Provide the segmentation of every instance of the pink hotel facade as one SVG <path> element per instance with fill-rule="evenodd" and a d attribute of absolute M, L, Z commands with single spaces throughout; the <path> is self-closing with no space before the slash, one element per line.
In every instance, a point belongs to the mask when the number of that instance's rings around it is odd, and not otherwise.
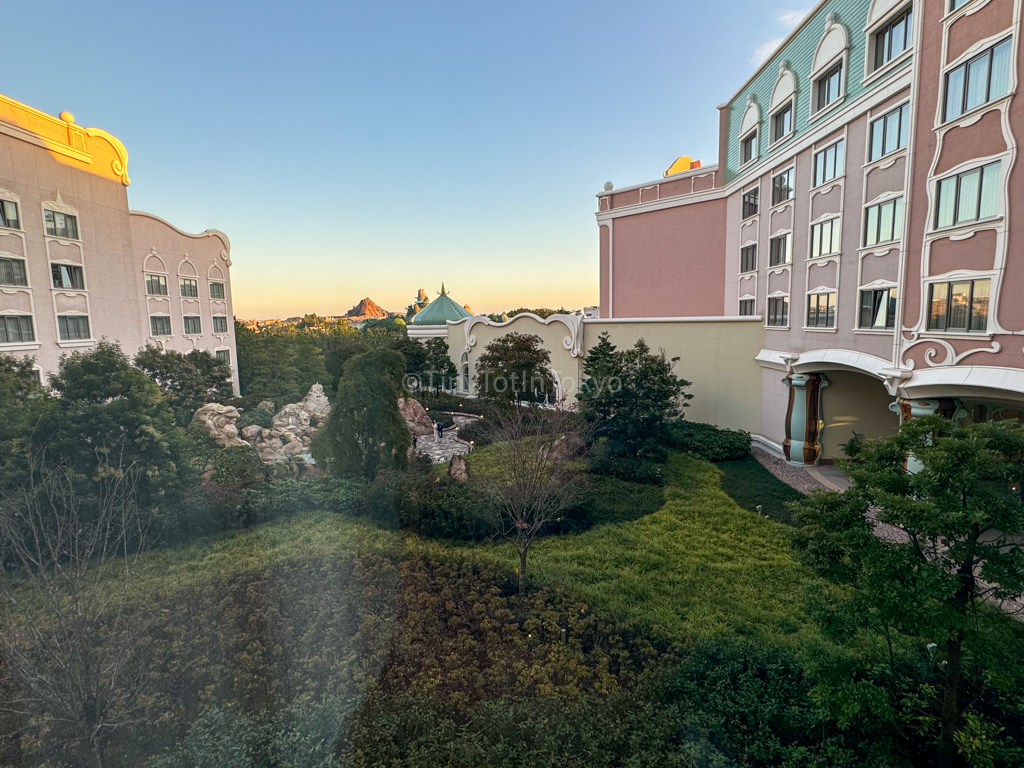
<path fill-rule="evenodd" d="M 854 432 L 875 437 L 895 431 L 901 419 L 932 412 L 973 420 L 1024 416 L 1024 170 L 1018 157 L 1018 139 L 1024 135 L 1024 100 L 1020 97 L 1022 0 L 827 0 L 820 2 L 771 57 L 720 110 L 718 164 L 599 194 L 601 322 L 677 323 L 727 321 L 761 330 L 761 347 L 744 374 L 753 397 L 759 397 L 760 423 L 745 425 L 763 445 L 800 464 L 835 458 Z M 679 373 L 689 379 L 686 349 L 680 349 Z"/>
<path fill-rule="evenodd" d="M 206 350 L 231 364 L 236 393 L 238 389 L 230 279 L 230 244 L 227 236 L 215 229 L 192 235 L 151 214 L 129 210 L 127 152 L 120 141 L 103 130 L 78 126 L 68 112 L 56 118 L 0 95 L 0 353 L 34 358 L 42 381 L 58 368 L 61 355 L 94 347 L 101 338 L 117 342 L 129 356 L 149 344 L 182 352 Z"/>

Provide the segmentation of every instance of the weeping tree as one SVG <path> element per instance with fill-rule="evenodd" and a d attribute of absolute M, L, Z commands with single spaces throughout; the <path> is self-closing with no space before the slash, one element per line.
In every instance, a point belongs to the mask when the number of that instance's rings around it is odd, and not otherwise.
<path fill-rule="evenodd" d="M 400 382 L 405 372 L 405 361 L 401 354 L 386 347 L 378 346 L 349 360 L 346 364 L 329 417 L 314 439 L 313 448 L 315 459 L 330 471 L 349 476 L 373 479 L 381 470 L 391 468 L 406 469 L 411 442 L 410 433 L 399 410 Z"/>
<path fill-rule="evenodd" d="M 997 725 L 984 722 L 984 712 L 972 710 L 971 684 L 985 678 L 988 686 L 1017 677 L 1011 685 L 1022 684 L 1019 661 L 1000 657 L 1000 623 L 1006 621 L 986 602 L 1015 613 L 1024 594 L 1024 552 L 1018 546 L 1024 538 L 1024 429 L 1012 422 L 961 425 L 937 416 L 905 422 L 897 435 L 869 442 L 856 439 L 846 446 L 850 460 L 844 465 L 855 484 L 843 494 L 819 494 L 804 503 L 798 513 L 804 525 L 798 543 L 804 559 L 824 576 L 851 588 L 840 595 L 830 594 L 814 611 L 825 627 L 845 639 L 857 632 L 871 632 L 883 638 L 889 668 L 897 675 L 894 658 L 898 645 L 928 649 L 930 676 L 927 686 L 936 691 L 936 766 L 949 768 L 957 763 L 959 753 L 979 760 L 986 749 L 997 749 Z M 877 536 L 876 521 L 897 527 L 898 537 Z M 905 468 L 911 455 L 921 470 L 912 473 Z"/>
<path fill-rule="evenodd" d="M 35 466 L 23 487 L 0 496 L 0 540 L 2 544 L 0 645 L 7 688 L 16 692 L 0 705 L 36 734 L 42 750 L 62 754 L 77 750 L 80 760 L 97 768 L 106 766 L 105 746 L 115 732 L 143 719 L 140 704 L 156 665 L 146 641 L 151 622 L 131 609 L 130 596 L 138 557 L 147 542 L 151 519 L 135 501 L 139 470 L 118 466 L 97 495 L 82 499 L 72 470 L 65 466 Z"/>

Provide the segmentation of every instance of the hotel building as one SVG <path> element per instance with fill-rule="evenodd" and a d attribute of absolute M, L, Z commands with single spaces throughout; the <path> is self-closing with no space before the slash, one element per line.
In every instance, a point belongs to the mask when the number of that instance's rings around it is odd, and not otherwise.
<path fill-rule="evenodd" d="M 718 355 L 733 354 L 729 340 L 758 333 L 759 347 L 746 368 L 731 367 L 729 375 L 742 377 L 741 424 L 722 407 L 718 421 L 750 430 L 762 445 L 800 464 L 835 458 L 854 432 L 871 437 L 892 433 L 903 419 L 930 412 L 973 421 L 1024 416 L 1024 248 L 1024 227 L 1014 237 L 1010 222 L 1024 214 L 1024 168 L 1017 164 L 1018 135 L 1024 135 L 1024 103 L 1019 96 L 1022 0 L 823 0 L 720 110 L 718 163 L 687 169 L 635 187 L 607 188 L 599 195 L 601 321 L 608 330 L 626 324 L 660 330 L 683 378 L 714 374 L 714 367 L 671 339 L 674 330 L 702 323 L 734 328 L 721 338 Z"/>
<path fill-rule="evenodd" d="M 58 368 L 61 355 L 93 347 L 103 339 L 117 342 L 130 356 L 148 344 L 184 352 L 204 349 L 231 364 L 236 393 L 238 388 L 230 282 L 230 244 L 226 235 L 213 229 L 190 235 L 152 214 L 129 210 L 127 152 L 122 142 L 101 129 L 81 127 L 67 111 L 56 118 L 0 95 L 0 353 L 32 357 L 43 381 Z"/>

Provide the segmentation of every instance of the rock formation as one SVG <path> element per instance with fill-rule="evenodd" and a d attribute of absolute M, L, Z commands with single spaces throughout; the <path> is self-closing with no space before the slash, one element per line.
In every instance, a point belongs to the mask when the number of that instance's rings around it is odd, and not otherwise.
<path fill-rule="evenodd" d="M 469 465 L 463 455 L 456 455 L 451 458 L 446 476 L 455 481 L 461 483 L 467 482 L 469 478 Z"/>
<path fill-rule="evenodd" d="M 240 416 L 240 412 L 236 407 L 222 405 L 218 403 L 209 403 L 198 409 L 193 417 L 192 423 L 197 424 L 207 431 L 217 444 L 224 448 L 247 445 L 245 441 L 239 438 L 239 432 L 236 424 Z"/>
<path fill-rule="evenodd" d="M 390 313 L 379 306 L 370 298 L 366 297 L 346 313 L 345 318 L 350 321 L 358 321 L 372 319 L 380 319 L 389 317 Z"/>
<path fill-rule="evenodd" d="M 434 424 L 419 401 L 412 398 L 398 398 L 398 406 L 401 413 L 411 434 L 419 436 L 427 436 L 434 434 Z"/>

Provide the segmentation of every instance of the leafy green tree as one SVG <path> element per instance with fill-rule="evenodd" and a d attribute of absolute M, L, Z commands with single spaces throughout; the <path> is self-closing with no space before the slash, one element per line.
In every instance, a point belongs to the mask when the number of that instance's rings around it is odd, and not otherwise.
<path fill-rule="evenodd" d="M 377 347 L 351 359 L 346 366 L 328 419 L 315 436 L 313 448 L 317 461 L 332 471 L 343 475 L 373 479 L 379 471 L 389 468 L 406 469 L 411 441 L 410 434 L 397 404 L 400 393 L 399 383 L 405 372 L 404 360 L 399 353 L 387 348 Z"/>
<path fill-rule="evenodd" d="M 0 354 L 0 488 L 7 486 L 27 471 L 32 432 L 42 415 L 54 404 L 52 399 L 37 381 L 33 358 L 23 358 Z"/>
<path fill-rule="evenodd" d="M 233 397 L 230 367 L 207 351 L 199 350 L 186 354 L 171 350 L 164 351 L 158 347 L 150 345 L 138 353 L 134 359 L 135 365 L 145 372 L 161 389 L 175 413 L 177 424 L 186 427 L 197 409 L 209 402 L 225 403 Z"/>
<path fill-rule="evenodd" d="M 423 383 L 424 386 L 433 386 L 435 392 L 439 392 L 443 389 L 450 389 L 454 387 L 457 374 L 457 370 L 449 355 L 449 346 L 446 338 L 436 337 L 428 340 L 424 346 L 425 356 L 423 370 L 425 375 Z"/>
<path fill-rule="evenodd" d="M 897 435 L 874 441 L 854 440 L 846 447 L 851 460 L 845 465 L 855 485 L 843 494 L 821 494 L 804 503 L 798 513 L 805 525 L 798 544 L 805 560 L 822 574 L 850 589 L 821 603 L 816 609 L 825 626 L 846 637 L 858 631 L 882 636 L 895 675 L 894 647 L 902 638 L 930 651 L 938 726 L 935 766 L 949 768 L 970 751 L 972 764 L 989 765 L 999 747 L 995 728 L 969 707 L 976 697 L 967 695 L 970 677 L 985 679 L 990 686 L 1021 684 L 1022 671 L 1012 652 L 1002 657 L 998 638 L 1006 619 L 983 604 L 1024 598 L 1024 551 L 1015 546 L 1024 534 L 1024 504 L 1020 489 L 1024 481 L 1024 431 L 1015 423 L 958 424 L 936 416 L 905 422 Z M 872 516 L 905 532 L 899 541 L 877 536 Z M 922 468 L 913 473 L 906 470 L 907 456 L 913 456 Z"/>
<path fill-rule="evenodd" d="M 353 357 L 367 351 L 368 347 L 365 336 L 358 330 L 354 328 L 347 322 L 341 322 L 333 325 L 324 331 L 320 339 L 320 343 L 324 356 L 324 364 L 329 378 L 329 388 L 332 392 L 336 391 L 346 363 Z"/>
<path fill-rule="evenodd" d="M 236 320 L 236 344 L 241 393 L 249 406 L 265 399 L 280 405 L 300 401 L 313 384 L 328 381 L 328 376 L 324 363 L 324 355 L 315 333 L 287 326 L 262 327 L 257 331 Z"/>
<path fill-rule="evenodd" d="M 543 346 L 543 341 L 539 336 L 512 332 L 496 338 L 489 343 L 477 360 L 474 379 L 478 396 L 506 402 L 542 402 L 555 399 L 556 391 L 554 377 L 550 369 L 550 354 Z"/>
<path fill-rule="evenodd" d="M 642 338 L 630 349 L 618 350 L 604 333 L 588 353 L 584 363 L 584 379 L 577 394 L 580 411 L 593 426 L 595 435 L 607 437 L 612 452 L 635 455 L 656 454 L 667 439 L 668 423 L 680 417 L 692 395 L 683 391 L 692 383 L 678 377 L 672 369 L 679 358 L 667 359 L 664 352 L 652 353 Z"/>

